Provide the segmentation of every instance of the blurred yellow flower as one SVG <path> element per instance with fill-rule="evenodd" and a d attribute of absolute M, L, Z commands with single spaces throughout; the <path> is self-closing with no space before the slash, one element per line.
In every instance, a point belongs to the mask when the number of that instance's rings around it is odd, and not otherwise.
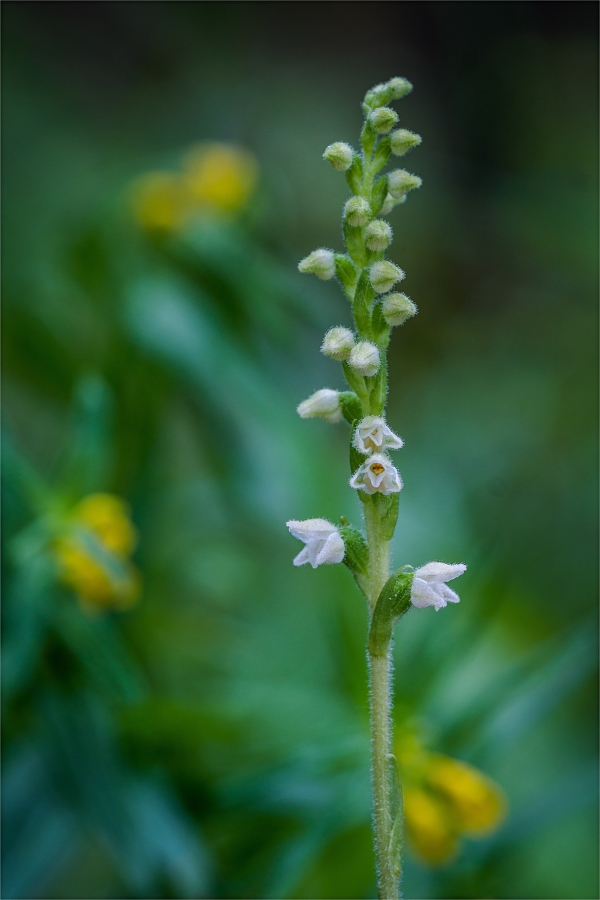
<path fill-rule="evenodd" d="M 404 805 L 406 832 L 414 851 L 422 860 L 431 865 L 440 865 L 450 860 L 458 852 L 460 837 L 480 838 L 496 830 L 506 816 L 507 804 L 504 794 L 497 784 L 473 766 L 447 756 L 431 753 L 420 741 L 415 729 L 399 730 L 395 751 L 404 786 Z"/>
<path fill-rule="evenodd" d="M 133 212 L 139 224 L 144 230 L 152 232 L 171 232 L 179 230 L 195 215 L 202 212 L 233 214 L 239 212 L 247 202 L 255 187 L 258 174 L 258 165 L 253 155 L 243 148 L 220 143 L 202 143 L 192 147 L 186 154 L 180 172 L 158 171 L 147 173 L 134 182 L 132 190 Z"/>
<path fill-rule="evenodd" d="M 128 558 L 135 547 L 137 535 L 129 516 L 129 508 L 121 498 L 110 494 L 100 493 L 87 496 L 73 509 L 65 532 L 54 542 L 54 549 L 59 569 L 59 578 L 75 591 L 82 606 L 87 610 L 126 609 L 135 603 L 139 596 L 140 586 L 139 574 Z"/>
<path fill-rule="evenodd" d="M 407 786 L 404 791 L 404 810 L 406 831 L 414 849 L 421 858 L 432 865 L 438 865 L 447 861 L 454 856 L 458 848 L 457 835 L 444 804 L 421 788 Z"/>
<path fill-rule="evenodd" d="M 496 829 L 506 815 L 506 801 L 503 793 L 497 784 L 475 768 L 461 761 L 444 756 L 438 755 L 432 757 L 431 765 L 427 774 L 427 781 L 430 786 L 438 791 L 446 798 L 461 831 L 472 836 L 484 835 Z"/>
<path fill-rule="evenodd" d="M 208 207 L 224 212 L 236 212 L 245 205 L 256 184 L 258 169 L 255 157 L 245 149 L 219 143 L 204 143 L 194 147 L 185 155 L 183 169 L 183 182 L 190 200 L 199 207 Z"/>
<path fill-rule="evenodd" d="M 184 225 L 190 214 L 189 205 L 186 199 L 180 177 L 174 173 L 157 171 L 142 176 L 134 183 L 132 193 L 133 211 L 140 226 L 145 230 L 153 232 L 168 232 L 177 230 Z"/>

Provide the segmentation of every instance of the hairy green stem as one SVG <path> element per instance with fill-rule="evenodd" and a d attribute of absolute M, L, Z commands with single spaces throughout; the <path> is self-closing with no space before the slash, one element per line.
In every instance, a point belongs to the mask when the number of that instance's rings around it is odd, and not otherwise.
<path fill-rule="evenodd" d="M 374 802 L 375 846 L 378 880 L 378 895 L 381 900 L 397 900 L 399 883 L 398 860 L 394 858 L 392 835 L 393 822 L 391 808 L 391 788 L 389 766 L 391 734 L 391 667 L 390 648 L 384 656 L 376 656 L 369 652 L 370 680 L 370 699 L 372 778 Z M 365 520 L 369 553 L 369 603 L 372 614 L 380 593 L 390 574 L 390 541 L 385 539 L 381 533 L 378 511 L 374 503 L 367 501 L 365 505 Z"/>

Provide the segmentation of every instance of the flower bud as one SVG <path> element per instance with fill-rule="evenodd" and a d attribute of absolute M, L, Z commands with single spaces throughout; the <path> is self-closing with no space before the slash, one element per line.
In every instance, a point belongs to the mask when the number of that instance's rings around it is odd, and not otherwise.
<path fill-rule="evenodd" d="M 383 317 L 386 323 L 391 326 L 401 326 L 409 318 L 417 314 L 418 310 L 415 304 L 408 296 L 403 293 L 390 293 L 382 300 L 382 311 Z"/>
<path fill-rule="evenodd" d="M 352 350 L 348 361 L 350 366 L 357 374 L 365 376 L 373 376 L 378 370 L 380 366 L 380 358 L 378 348 L 372 343 L 368 341 L 356 343 Z"/>
<path fill-rule="evenodd" d="M 405 275 L 404 271 L 399 267 L 387 260 L 381 260 L 372 264 L 370 271 L 370 283 L 377 293 L 385 293 L 391 289 L 395 283 L 404 279 Z"/>
<path fill-rule="evenodd" d="M 402 77 L 394 77 L 386 83 L 391 95 L 391 99 L 400 99 L 412 91 L 413 85 L 406 79 Z"/>
<path fill-rule="evenodd" d="M 344 209 L 344 216 L 350 225 L 356 227 L 363 226 L 368 222 L 371 215 L 371 209 L 368 201 L 361 197 L 352 197 L 346 203 Z"/>
<path fill-rule="evenodd" d="M 422 141 L 421 136 L 406 129 L 398 129 L 390 134 L 391 149 L 393 154 L 397 156 L 403 156 L 413 148 L 421 144 Z"/>
<path fill-rule="evenodd" d="M 325 355 L 337 361 L 343 361 L 347 360 L 355 344 L 354 334 L 348 328 L 342 327 L 334 327 L 327 332 L 324 338 L 321 348 L 321 352 Z"/>
<path fill-rule="evenodd" d="M 327 147 L 322 157 L 327 161 L 338 171 L 347 171 L 350 167 L 353 160 L 354 152 L 351 146 L 344 142 L 335 142 Z"/>
<path fill-rule="evenodd" d="M 381 219 L 374 219 L 367 227 L 365 231 L 365 242 L 368 249 L 375 252 L 380 252 L 386 249 L 392 241 L 392 230 L 389 224 Z"/>
<path fill-rule="evenodd" d="M 338 392 L 330 389 L 320 389 L 304 401 L 297 406 L 297 411 L 301 418 L 322 418 L 329 422 L 336 423 L 340 421 L 342 417 L 342 411 Z"/>
<path fill-rule="evenodd" d="M 369 115 L 369 119 L 372 126 L 376 133 L 384 135 L 391 131 L 398 121 L 398 116 L 395 111 L 385 106 L 380 106 L 372 111 Z"/>
<path fill-rule="evenodd" d="M 388 191 L 393 197 L 398 199 L 402 197 L 409 191 L 420 187 L 422 183 L 421 178 L 410 173 L 405 170 L 397 169 L 388 174 Z"/>
<path fill-rule="evenodd" d="M 336 273 L 334 254 L 333 251 L 323 248 L 319 248 L 311 253 L 298 264 L 299 271 L 303 273 L 314 274 L 321 279 L 326 280 L 333 278 Z"/>

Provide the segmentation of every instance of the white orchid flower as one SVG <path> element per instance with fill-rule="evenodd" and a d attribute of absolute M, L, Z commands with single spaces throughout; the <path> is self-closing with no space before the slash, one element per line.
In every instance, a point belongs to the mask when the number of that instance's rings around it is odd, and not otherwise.
<path fill-rule="evenodd" d="M 304 542 L 305 546 L 295 558 L 292 563 L 297 566 L 309 563 L 314 568 L 323 564 L 336 564 L 342 562 L 345 554 L 345 547 L 344 542 L 337 528 L 329 521 L 319 518 L 300 521 L 290 520 L 286 524 L 292 536 Z"/>
<path fill-rule="evenodd" d="M 390 429 L 383 418 L 379 416 L 366 416 L 359 423 L 356 428 L 353 440 L 353 444 L 358 451 L 367 455 L 373 452 L 397 449 L 403 447 L 403 440 Z"/>
<path fill-rule="evenodd" d="M 433 561 L 417 569 L 414 574 L 411 592 L 411 603 L 418 608 L 424 608 L 428 606 L 434 606 L 437 611 L 449 603 L 458 603 L 461 598 L 445 583 L 458 577 L 466 571 L 467 566 L 463 564 L 446 564 L 441 562 Z"/>
<path fill-rule="evenodd" d="M 369 494 L 380 493 L 387 495 L 400 491 L 403 485 L 400 475 L 387 456 L 380 453 L 373 453 L 359 468 L 349 481 L 351 488 L 362 490 Z"/>
<path fill-rule="evenodd" d="M 297 411 L 301 418 L 321 418 L 333 424 L 338 423 L 342 418 L 342 410 L 339 398 L 339 392 L 328 388 L 324 388 L 317 391 L 307 399 L 301 402 L 297 408 Z"/>

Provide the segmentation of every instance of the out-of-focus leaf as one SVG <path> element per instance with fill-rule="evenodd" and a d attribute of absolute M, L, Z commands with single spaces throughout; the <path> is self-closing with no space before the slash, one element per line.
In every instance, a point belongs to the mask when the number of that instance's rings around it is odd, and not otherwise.
<path fill-rule="evenodd" d="M 64 488 L 71 494 L 77 497 L 100 490 L 105 486 L 111 460 L 110 431 L 112 424 L 112 411 L 113 403 L 110 391 L 105 381 L 97 375 L 89 374 L 81 379 L 77 386 L 74 407 L 74 421 L 69 445 L 61 468 L 60 479 Z"/>

